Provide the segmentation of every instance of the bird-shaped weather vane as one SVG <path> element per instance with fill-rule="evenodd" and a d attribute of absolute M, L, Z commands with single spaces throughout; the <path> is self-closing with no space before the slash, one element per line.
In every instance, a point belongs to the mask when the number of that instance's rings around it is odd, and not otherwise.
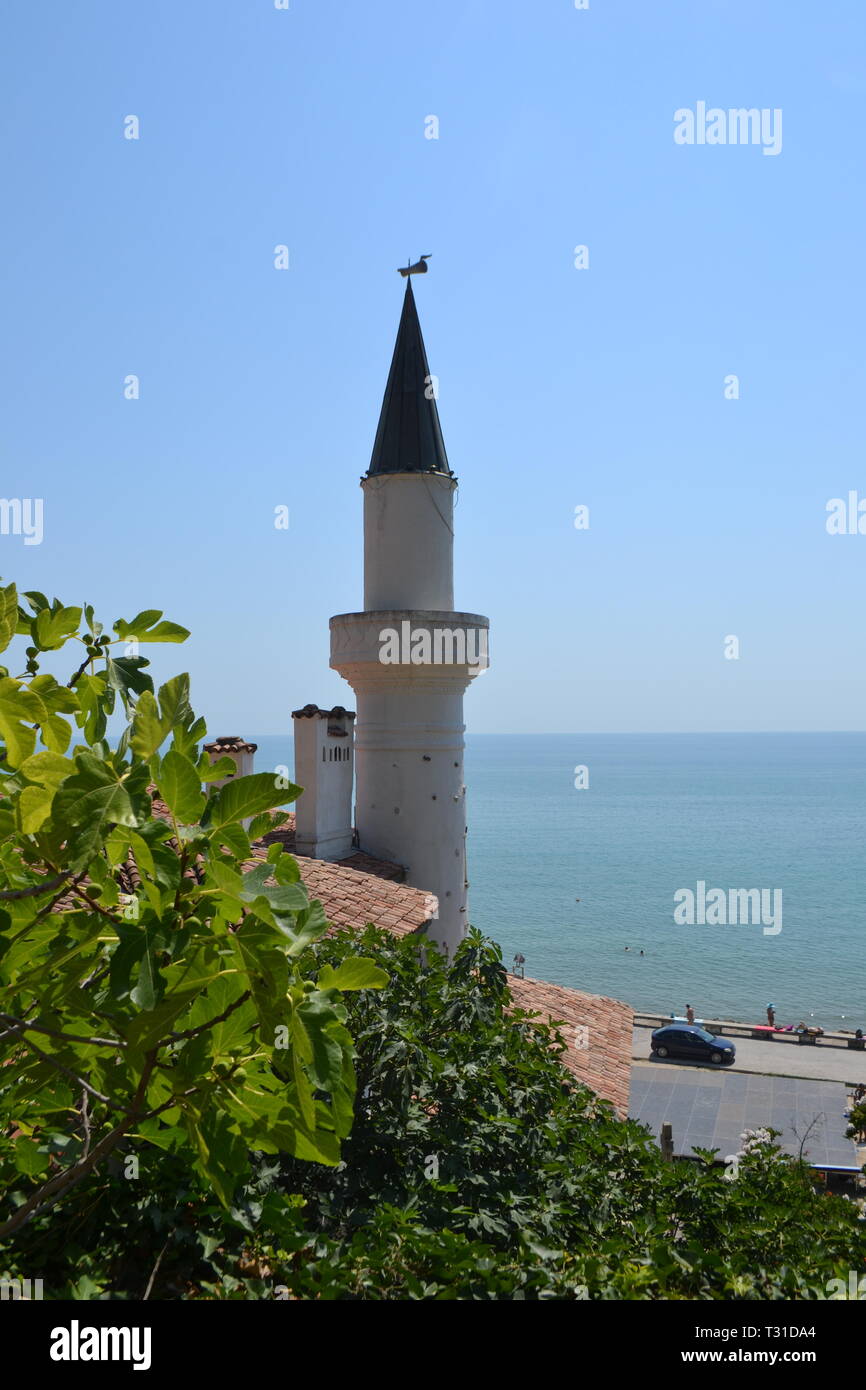
<path fill-rule="evenodd" d="M 429 270 L 426 262 L 431 258 L 432 252 L 422 256 L 415 264 L 409 264 L 404 268 L 398 268 L 399 272 L 404 278 L 417 273 L 425 273 Z"/>

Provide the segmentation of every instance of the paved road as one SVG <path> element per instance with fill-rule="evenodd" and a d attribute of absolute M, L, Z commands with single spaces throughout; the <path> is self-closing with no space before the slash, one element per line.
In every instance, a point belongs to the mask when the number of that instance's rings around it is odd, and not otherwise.
<path fill-rule="evenodd" d="M 778 1132 L 778 1143 L 785 1152 L 796 1155 L 802 1151 L 808 1163 L 820 1169 L 836 1168 L 856 1171 L 862 1163 L 852 1142 L 844 1137 L 846 1089 L 840 1082 L 748 1073 L 735 1068 L 636 1061 L 632 1069 L 629 1114 L 658 1138 L 663 1122 L 671 1123 L 675 1154 L 689 1155 L 697 1148 L 716 1149 L 723 1160 L 740 1149 L 743 1131 L 768 1125 Z"/>
<path fill-rule="evenodd" d="M 732 1070 L 770 1075 L 781 1075 L 844 1082 L 854 1084 L 866 1080 L 866 1052 L 858 1053 L 837 1047 L 807 1046 L 784 1042 L 731 1038 L 736 1047 L 736 1059 Z M 633 1058 L 646 1062 L 650 1057 L 650 1036 L 652 1029 L 647 1026 L 635 1026 L 633 1034 Z M 705 1067 L 709 1071 L 729 1070 L 680 1059 L 675 1065 L 686 1068 Z"/>

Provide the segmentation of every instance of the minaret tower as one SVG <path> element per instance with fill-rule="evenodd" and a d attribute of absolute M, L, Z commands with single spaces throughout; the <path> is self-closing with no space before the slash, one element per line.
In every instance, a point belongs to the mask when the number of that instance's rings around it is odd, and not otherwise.
<path fill-rule="evenodd" d="M 457 482 L 448 462 L 409 273 L 392 362 L 369 468 L 361 481 L 364 498 L 364 611 L 331 618 L 331 665 L 351 684 L 357 698 L 355 825 L 361 850 L 405 866 L 409 884 L 430 891 L 438 900 L 438 914 L 428 933 L 452 955 L 467 930 L 466 817 L 463 760 L 463 694 L 471 679 L 487 666 L 487 617 L 453 610 L 453 505 Z"/>

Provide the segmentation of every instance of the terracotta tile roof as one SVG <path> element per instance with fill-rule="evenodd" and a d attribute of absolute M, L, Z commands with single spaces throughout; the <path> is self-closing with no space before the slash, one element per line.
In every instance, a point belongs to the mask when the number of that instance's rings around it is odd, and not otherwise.
<path fill-rule="evenodd" d="M 210 753 L 219 753 L 242 752 L 254 753 L 257 749 L 258 745 L 247 741 L 239 736 L 221 736 L 203 745 L 204 751 Z"/>
<path fill-rule="evenodd" d="M 402 866 L 375 859 L 360 851 L 338 862 L 314 859 L 297 854 L 294 848 L 294 814 L 288 825 L 267 835 L 252 848 L 257 861 L 265 858 L 268 844 L 279 842 L 295 857 L 303 883 L 312 899 L 318 899 L 334 928 L 362 928 L 371 922 L 402 936 L 422 929 L 430 921 L 437 906 L 435 896 L 403 883 L 405 872 Z"/>
<path fill-rule="evenodd" d="M 513 1000 L 520 1008 L 537 1011 L 549 1019 L 562 1020 L 560 1032 L 568 1047 L 561 1060 L 572 1073 L 601 1097 L 610 1101 L 622 1117 L 627 1116 L 632 1057 L 633 1010 L 625 1003 L 609 998 L 587 994 L 539 980 L 509 976 L 509 984 Z"/>
<path fill-rule="evenodd" d="M 423 891 L 364 870 L 364 863 L 377 863 L 362 854 L 337 864 L 296 856 L 302 879 L 311 897 L 321 901 L 326 914 L 336 930 L 342 927 L 362 928 L 371 922 L 401 936 L 420 930 L 431 920 L 431 896 Z"/>
<path fill-rule="evenodd" d="M 260 843 L 264 848 L 275 842 L 281 843 L 287 852 L 293 855 L 301 862 L 320 866 L 325 864 L 334 862 L 349 869 L 384 879 L 402 883 L 405 877 L 405 868 L 395 863 L 374 858 L 359 850 L 339 861 L 329 861 L 309 859 L 297 854 L 295 832 L 295 812 L 288 812 L 285 824 L 280 828 L 265 835 Z"/>

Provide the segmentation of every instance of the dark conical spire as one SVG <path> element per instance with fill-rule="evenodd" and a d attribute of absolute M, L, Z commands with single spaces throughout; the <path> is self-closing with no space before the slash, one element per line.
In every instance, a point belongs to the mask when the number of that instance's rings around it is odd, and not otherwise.
<path fill-rule="evenodd" d="M 428 363 L 413 293 L 411 276 L 407 282 L 401 317 L 372 454 L 367 476 L 399 472 L 432 472 L 451 475 L 440 424 L 436 402 L 433 398 Z"/>

